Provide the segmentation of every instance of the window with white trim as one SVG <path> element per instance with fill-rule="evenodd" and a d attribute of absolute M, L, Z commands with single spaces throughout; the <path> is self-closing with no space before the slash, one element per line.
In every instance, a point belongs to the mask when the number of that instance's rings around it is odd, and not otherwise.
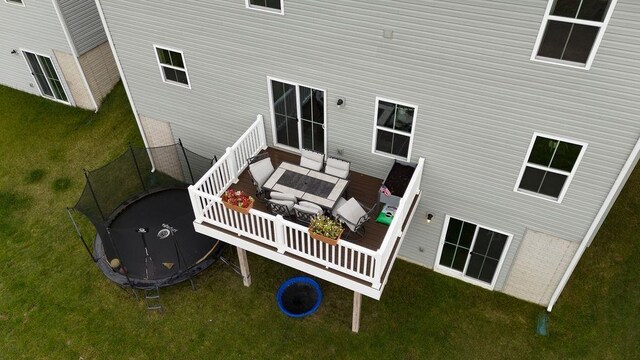
<path fill-rule="evenodd" d="M 186 65 L 182 51 L 155 46 L 157 60 L 161 71 L 162 77 L 164 82 L 171 83 L 182 86 L 190 87 L 190 84 Z"/>
<path fill-rule="evenodd" d="M 372 148 L 373 153 L 385 155 L 395 158 L 403 159 L 408 161 L 410 157 L 416 118 L 417 114 L 417 107 L 415 106 L 385 99 L 377 97 L 376 102 L 374 132 Z"/>
<path fill-rule="evenodd" d="M 494 287 L 512 237 L 512 236 L 489 228 L 446 215 L 445 222 L 439 245 L 438 254 L 434 268 L 438 272 L 461 279 L 467 282 L 490 289 Z"/>
<path fill-rule="evenodd" d="M 246 8 L 265 11 L 272 12 L 284 15 L 284 0 L 245 0 L 246 4 Z"/>
<path fill-rule="evenodd" d="M 24 6 L 24 4 L 22 0 L 5 0 L 6 3 L 14 4 Z"/>
<path fill-rule="evenodd" d="M 69 103 L 69 100 L 65 91 L 65 89 L 51 58 L 24 50 L 22 50 L 28 65 L 42 95 L 42 96 L 53 99 L 58 100 L 62 102 Z"/>
<path fill-rule="evenodd" d="M 531 59 L 536 60 L 561 64 L 580 68 L 589 69 L 592 63 L 614 8 L 617 0 L 550 0 L 548 4 L 534 48 Z"/>
<path fill-rule="evenodd" d="M 540 134 L 534 134 L 516 185 L 515 191 L 537 196 L 557 202 L 561 202 L 576 171 L 579 163 L 586 149 L 587 144 Z"/>

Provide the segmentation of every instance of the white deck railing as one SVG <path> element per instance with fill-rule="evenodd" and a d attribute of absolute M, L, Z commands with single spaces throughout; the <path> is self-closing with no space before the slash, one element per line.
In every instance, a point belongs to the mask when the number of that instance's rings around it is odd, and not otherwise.
<path fill-rule="evenodd" d="M 258 115 L 257 119 L 253 124 L 195 185 L 188 187 L 197 223 L 206 223 L 274 248 L 279 254 L 289 253 L 317 264 L 372 283 L 372 287 L 377 288 L 381 286 L 383 271 L 392 254 L 396 239 L 401 235 L 402 224 L 408 215 L 414 197 L 419 191 L 424 160 L 421 158 L 405 193 L 400 202 L 393 220 L 379 250 L 374 251 L 346 241 L 340 240 L 337 245 L 333 246 L 311 238 L 306 227 L 267 213 L 252 209 L 245 215 L 227 208 L 223 205 L 220 196 L 230 185 L 237 181 L 238 177 L 247 166 L 247 159 L 255 155 L 267 147 L 262 116 Z"/>

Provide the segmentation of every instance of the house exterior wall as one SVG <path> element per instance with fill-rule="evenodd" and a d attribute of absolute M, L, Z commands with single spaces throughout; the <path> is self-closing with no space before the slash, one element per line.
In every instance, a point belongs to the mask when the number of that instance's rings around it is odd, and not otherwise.
<path fill-rule="evenodd" d="M 285 1 L 285 16 L 247 9 L 243 1 L 149 1 L 99 0 L 136 108 L 140 115 L 171 123 L 175 137 L 180 137 L 189 148 L 207 154 L 221 154 L 246 128 L 259 113 L 270 119 L 267 76 L 327 90 L 328 153 L 350 160 L 354 170 L 383 178 L 391 165 L 391 159 L 371 153 L 376 95 L 419 106 L 411 161 L 425 157 L 422 200 L 399 255 L 430 268 L 434 266 L 445 214 L 514 235 L 494 288 L 501 291 L 527 229 L 575 243 L 582 240 L 640 134 L 640 93 L 638 86 L 640 78 L 640 4 L 633 0 L 619 0 L 590 71 L 531 61 L 530 57 L 548 1 L 535 0 L 361 1 L 352 0 L 304 1 Z M 518 193 L 513 190 L 534 131 L 588 143 L 588 148 L 561 204 Z M 154 51 L 153 44 L 183 50 L 192 88 L 163 83 Z M 347 100 L 344 107 L 335 106 L 338 96 Z M 383 30 L 394 31 L 391 39 L 383 37 Z M 427 212 L 436 215 L 429 224 L 426 220 Z M 266 130 L 271 144 L 271 130 Z"/>
<path fill-rule="evenodd" d="M 58 17 L 51 1 L 34 1 L 24 0 L 25 6 L 20 6 L 0 0 L 0 84 L 33 94 L 40 95 L 38 88 L 27 64 L 20 50 L 25 50 L 54 58 L 54 50 L 68 54 L 72 53 Z M 16 50 L 17 54 L 11 54 L 11 50 Z"/>
<path fill-rule="evenodd" d="M 85 75 L 89 87 L 99 107 L 103 99 L 108 95 L 120 78 L 115 59 L 108 42 L 105 42 L 79 56 L 79 62 Z"/>
<path fill-rule="evenodd" d="M 79 0 L 54 0 L 59 3 L 60 9 L 75 47 L 79 56 L 108 41 L 107 40 L 106 34 L 102 25 L 95 1 L 91 0 L 77 1 Z"/>

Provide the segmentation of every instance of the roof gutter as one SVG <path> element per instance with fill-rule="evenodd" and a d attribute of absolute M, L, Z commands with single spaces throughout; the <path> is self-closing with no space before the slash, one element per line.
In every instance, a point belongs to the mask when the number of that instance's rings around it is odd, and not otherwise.
<path fill-rule="evenodd" d="M 638 161 L 640 152 L 640 137 L 636 143 L 613 185 L 598 213 L 596 215 L 593 222 L 579 246 L 561 280 L 553 294 L 546 310 L 550 313 L 563 290 L 587 247 L 590 245 L 605 219 L 623 187 Z"/>

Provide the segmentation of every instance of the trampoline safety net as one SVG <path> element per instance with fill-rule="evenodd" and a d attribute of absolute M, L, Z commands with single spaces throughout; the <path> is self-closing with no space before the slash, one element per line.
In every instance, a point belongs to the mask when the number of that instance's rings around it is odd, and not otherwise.
<path fill-rule="evenodd" d="M 114 160 L 100 168 L 85 173 L 87 182 L 81 196 L 73 208 L 87 216 L 92 223 L 97 224 L 109 219 L 119 208 L 136 199 L 142 194 L 146 194 L 162 189 L 177 187 L 186 187 L 190 184 L 194 184 L 211 167 L 213 160 L 199 155 L 183 147 L 181 142 L 173 145 L 150 148 L 130 148 Z M 154 171 L 150 160 L 153 159 Z"/>

